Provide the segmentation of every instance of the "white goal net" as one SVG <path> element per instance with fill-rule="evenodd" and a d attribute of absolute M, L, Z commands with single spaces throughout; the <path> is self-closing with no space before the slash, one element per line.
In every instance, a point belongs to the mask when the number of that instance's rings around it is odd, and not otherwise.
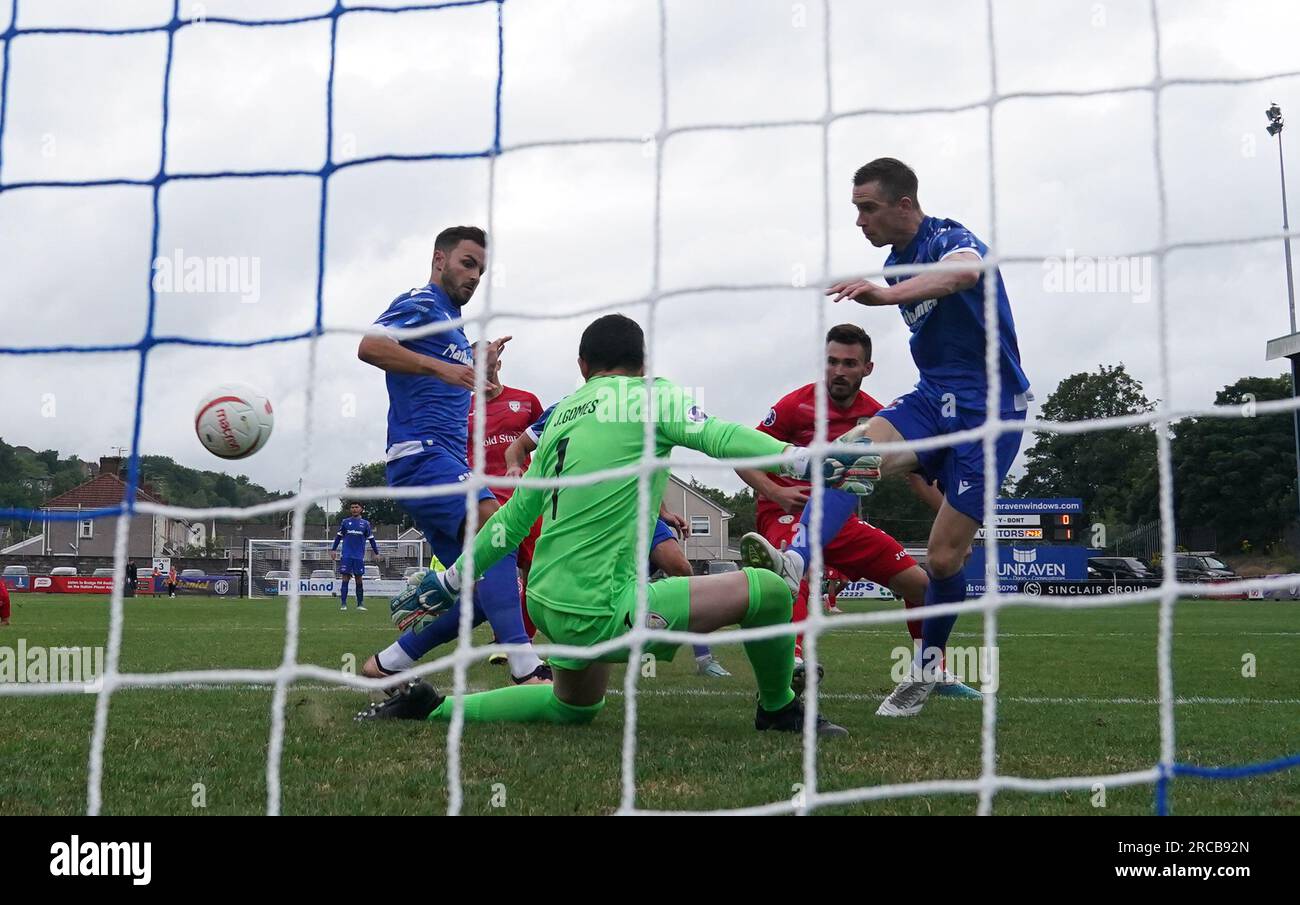
<path fill-rule="evenodd" d="M 1035 779 L 998 772 L 997 693 L 984 695 L 978 776 L 966 779 L 935 777 L 913 782 L 824 791 L 818 782 L 818 737 L 811 729 L 818 708 L 818 637 L 829 628 L 829 619 L 814 605 L 806 623 L 697 635 L 644 628 L 644 618 L 636 619 L 637 629 L 596 649 L 538 645 L 539 656 L 598 654 L 613 648 L 628 648 L 635 664 L 647 641 L 724 643 L 805 631 L 804 654 L 811 676 L 806 699 L 810 719 L 804 736 L 802 789 L 795 796 L 735 810 L 744 813 L 807 813 L 830 805 L 933 794 L 978 795 L 978 813 L 991 814 L 999 791 L 1051 792 L 1092 787 L 1154 784 L 1161 812 L 1167 786 L 1183 766 L 1175 762 L 1174 679 L 1171 652 L 1176 598 L 1196 589 L 1176 580 L 1170 422 L 1182 417 L 1235 418 L 1244 414 L 1236 405 L 1174 410 L 1169 390 L 1169 303 L 1165 291 L 1165 257 L 1174 250 L 1278 241 L 1287 233 L 1275 231 L 1215 240 L 1169 241 L 1161 115 L 1170 88 L 1263 83 L 1300 74 L 1300 69 L 1247 78 L 1167 78 L 1161 69 L 1161 2 L 1148 3 L 1155 62 L 1153 78 L 1113 89 L 1001 92 L 995 22 L 997 3 L 985 0 L 983 29 L 969 33 L 969 42 L 986 46 L 991 88 L 987 97 L 971 102 L 922 109 L 844 109 L 832 95 L 833 2 L 806 4 L 816 8 L 821 27 L 821 78 L 825 97 L 818 109 L 809 109 L 804 117 L 671 127 L 668 2 L 657 2 L 659 123 L 653 133 L 528 143 L 526 149 L 626 145 L 653 154 L 653 205 L 645 216 L 652 222 L 650 292 L 635 299 L 604 300 L 581 313 L 591 315 L 615 310 L 637 313 L 646 329 L 648 382 L 655 376 L 655 313 L 661 301 L 706 293 L 744 293 L 759 299 L 765 291 L 790 291 L 790 283 L 713 283 L 671 289 L 662 288 L 665 149 L 686 132 L 808 129 L 820 137 L 821 197 L 809 201 L 820 208 L 820 272 L 807 274 L 805 316 L 817 323 L 817 338 L 826 335 L 827 306 L 821 288 L 841 277 L 864 275 L 831 273 L 832 181 L 830 170 L 831 125 L 852 117 L 906 117 L 925 113 L 983 112 L 990 169 L 969 178 L 988 185 L 990 253 L 983 259 L 986 272 L 1009 262 L 1042 263 L 1042 257 L 999 255 L 995 112 L 1006 101 L 1026 98 L 1104 96 L 1135 92 L 1150 94 L 1159 237 L 1154 247 L 1132 251 L 1154 258 L 1160 402 L 1153 412 L 1096 421 L 1026 423 L 990 419 L 982 427 L 930 441 L 881 447 L 885 451 L 935 448 L 980 439 L 985 445 L 985 512 L 993 512 L 998 488 L 993 444 L 1003 430 L 1074 433 L 1153 424 L 1158 440 L 1161 551 L 1163 556 L 1163 584 L 1140 594 L 1108 595 L 1100 598 L 1026 598 L 999 592 L 996 555 L 986 555 L 985 595 L 962 603 L 933 607 L 927 614 L 984 616 L 983 645 L 992 651 L 998 645 L 1000 611 L 1012 605 L 1076 609 L 1156 603 L 1160 617 L 1152 656 L 1159 670 L 1159 758 L 1147 768 L 1103 776 L 1055 776 Z M 291 685 L 302 680 L 378 690 L 384 683 L 297 661 L 301 602 L 311 597 L 312 572 L 333 571 L 324 542 L 304 540 L 305 511 L 314 504 L 346 494 L 350 500 L 403 499 L 432 493 L 464 494 L 472 500 L 485 484 L 481 462 L 462 485 L 431 488 L 304 487 L 296 497 L 249 508 L 185 509 L 135 500 L 140 470 L 133 451 L 128 492 L 123 502 L 96 515 L 116 519 L 115 563 L 120 573 L 126 558 L 130 516 L 144 512 L 192 519 L 251 518 L 269 513 L 293 511 L 293 536 L 250 543 L 250 594 L 268 587 L 266 575 L 286 571 L 275 577 L 287 614 L 282 663 L 274 669 L 208 669 L 173 673 L 126 673 L 119 669 L 124 623 L 122 587 L 112 594 L 107 664 L 98 690 L 87 772 L 88 813 L 98 814 L 103 806 L 104 750 L 112 695 L 125 688 L 247 683 L 273 685 L 271 729 L 266 761 L 266 813 L 279 814 L 282 808 L 281 767 L 285 743 L 286 702 Z M 156 179 L 100 180 L 92 184 L 150 187 L 153 194 L 153 260 L 158 252 L 159 194 L 167 181 L 280 176 L 319 179 L 321 194 L 316 320 L 296 334 L 229 343 L 147 333 L 144 341 L 113 347 L 0 348 L 0 354 L 28 355 L 35 368 L 46 356 L 99 352 L 138 353 L 140 365 L 132 451 L 138 449 L 149 351 L 158 344 L 252 346 L 258 343 L 295 341 L 311 344 L 306 387 L 315 386 L 321 336 L 382 331 L 372 328 L 326 326 L 321 313 L 322 286 L 328 264 L 324 221 L 331 176 L 345 168 L 396 159 L 433 161 L 447 158 L 480 158 L 487 161 L 487 227 L 490 236 L 497 207 L 497 159 L 526 148 L 501 143 L 502 17 L 507 16 L 517 0 L 466 0 L 458 3 L 411 3 L 367 16 L 495 3 L 497 15 L 496 125 L 489 148 L 474 152 L 381 155 L 341 162 L 334 161 L 333 118 L 327 119 L 326 164 L 318 169 L 225 173 L 183 173 L 168 170 L 166 113 L 163 114 L 162 163 Z M 460 638 L 454 650 L 422 663 L 405 677 L 452 669 L 456 711 L 447 736 L 448 810 L 452 815 L 462 811 L 462 698 L 467 688 L 467 667 L 501 647 L 472 645 L 470 606 L 462 606 Z M 626 669 L 622 699 L 625 721 L 619 814 L 650 813 L 637 807 L 638 669 Z M 523 479 L 546 488 L 592 483 L 616 475 L 639 474 L 641 514 L 650 512 L 653 428 L 646 424 L 646 462 L 636 467 L 580 477 Z M 997 309 L 993 280 L 985 280 L 990 411 L 996 411 L 999 392 Z M 442 322 L 433 328 L 388 332 L 393 337 L 426 335 L 463 324 L 488 335 L 494 312 L 491 280 L 484 279 L 482 303 L 459 322 Z M 8 49 L 37 33 L 46 41 L 69 29 L 24 29 L 19 4 L 5 38 L 2 96 L 21 74 Z M 360 12 L 344 4 L 294 21 L 330 21 L 326 103 L 332 111 L 338 19 Z M 375 562 L 383 581 L 399 579 L 420 558 L 383 543 Z M 836 629 L 906 621 L 909 613 L 899 609 L 834 617 Z M 177 0 L 171 20 L 147 29 L 165 37 L 169 79 L 176 35 L 195 23 L 182 17 Z M 0 694 L 83 694 L 82 684 L 0 685 Z M 1288 587 L 1291 578 L 1251 579 L 1220 585 L 1223 594 Z M 233 28 L 275 29 L 283 21 L 208 18 L 207 22 Z M 5 183 L 0 160 L 0 194 L 38 187 L 87 185 L 91 182 Z M 775 459 L 689 464 L 691 470 L 772 465 Z M 324 438 L 309 413 L 305 430 L 305 460 Z M 827 398 L 823 382 L 817 384 L 816 410 L 820 436 L 825 437 Z M 1293 400 L 1259 403 L 1254 414 L 1289 412 L 1297 406 Z M 814 487 L 812 534 L 821 533 L 821 486 Z M 820 550 L 815 547 L 809 580 L 816 588 L 824 571 Z M 111 42 L 120 32 L 99 27 L 74 30 Z M 644 561 L 649 549 L 644 516 L 637 555 Z M 638 613 L 644 617 L 647 595 L 643 574 L 638 588 Z M 483 446 L 484 417 L 475 418 L 475 444 Z M 469 505 L 468 535 L 477 530 L 477 509 Z M 821 351 L 807 348 L 807 362 L 820 368 Z M 482 390 L 485 380 L 480 359 L 475 380 Z M 542 306 L 528 315 L 539 320 L 549 317 Z M 468 600 L 473 586 L 467 582 L 463 599 Z"/>

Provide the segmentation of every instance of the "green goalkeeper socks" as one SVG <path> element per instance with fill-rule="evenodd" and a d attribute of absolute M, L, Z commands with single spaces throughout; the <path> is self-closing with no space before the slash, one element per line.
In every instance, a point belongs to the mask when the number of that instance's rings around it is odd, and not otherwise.
<path fill-rule="evenodd" d="M 793 633 L 757 641 L 747 642 L 743 645 L 754 671 L 759 691 L 759 701 L 764 710 L 771 712 L 779 710 L 791 702 L 795 696 L 790 686 L 793 674 L 795 639 Z M 740 624 L 743 629 L 791 622 L 792 616 L 792 598 L 789 588 L 781 577 L 770 571 L 748 567 L 744 570 L 749 584 L 749 610 Z"/>
<path fill-rule="evenodd" d="M 546 722 L 560 724 L 589 724 L 605 705 L 605 701 L 583 707 L 566 704 L 557 699 L 551 685 L 520 685 L 464 696 L 464 717 L 467 722 Z M 753 667 L 759 691 L 759 703 L 768 712 L 780 710 L 796 697 L 790 687 L 793 673 L 795 637 L 791 634 L 744 643 L 745 652 Z M 745 568 L 749 591 L 749 608 L 740 625 L 745 628 L 789 623 L 792 617 L 792 596 L 783 579 L 768 570 Z M 448 696 L 430 714 L 428 720 L 451 721 L 454 701 Z"/>
<path fill-rule="evenodd" d="M 464 717 L 467 722 L 547 722 L 561 724 L 589 724 L 606 704 L 604 700 L 589 706 L 573 706 L 560 701 L 554 696 L 552 685 L 519 685 L 466 695 L 464 699 Z M 429 716 L 428 720 L 451 721 L 453 709 L 453 699 L 447 696 Z"/>

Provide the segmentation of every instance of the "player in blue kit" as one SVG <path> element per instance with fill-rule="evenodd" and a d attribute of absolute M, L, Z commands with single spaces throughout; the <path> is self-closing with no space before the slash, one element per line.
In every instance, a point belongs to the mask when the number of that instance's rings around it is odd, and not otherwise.
<path fill-rule="evenodd" d="M 358 501 L 349 505 L 350 516 L 342 520 L 331 549 L 337 552 L 341 543 L 342 549 L 337 570 L 341 580 L 340 610 L 346 613 L 347 605 L 349 578 L 354 576 L 356 580 L 357 611 L 366 611 L 363 587 L 365 546 L 368 541 L 376 557 L 379 552 L 370 522 L 362 514 L 362 506 Z"/>
<path fill-rule="evenodd" d="M 358 346 L 358 358 L 384 371 L 389 400 L 386 463 L 388 485 L 395 487 L 443 485 L 451 489 L 468 478 L 471 470 L 466 460 L 468 416 L 474 382 L 473 351 L 462 327 L 455 326 L 413 339 L 368 334 Z M 399 295 L 375 323 L 390 328 L 413 329 L 459 319 L 485 271 L 487 236 L 477 227 L 459 226 L 443 230 L 435 239 L 432 270 L 428 284 Z M 475 621 L 488 620 L 501 644 L 528 644 L 520 609 L 514 551 L 495 563 L 474 586 Z M 461 553 L 466 521 L 466 492 L 460 491 L 399 501 L 431 544 L 434 555 L 444 563 L 455 562 Z M 435 647 L 457 638 L 460 604 L 442 618 L 404 632 L 393 644 L 367 659 L 362 674 L 377 679 L 408 668 Z M 550 682 L 551 673 L 530 648 L 508 655 L 515 684 Z M 490 488 L 482 487 L 476 496 L 480 526 L 500 507 Z M 482 345 L 488 357 L 488 374 L 509 336 Z"/>
<path fill-rule="evenodd" d="M 988 247 L 957 221 L 926 216 L 918 202 L 918 179 L 909 166 L 893 158 L 879 158 L 859 168 L 854 175 L 852 201 L 858 213 L 856 224 L 873 247 L 893 246 L 885 266 L 938 263 L 969 264 L 971 269 L 930 270 L 914 275 L 886 276 L 886 287 L 863 279 L 839 283 L 826 291 L 837 302 L 848 298 L 867 306 L 897 306 L 911 333 L 910 347 L 920 378 L 914 390 L 885 407 L 863 427 L 845 436 L 864 436 L 876 442 L 912 440 L 949 434 L 983 425 L 988 415 L 985 306 L 986 274 L 981 266 Z M 982 441 L 976 440 L 938 449 L 884 455 L 884 473 L 920 472 L 927 483 L 935 480 L 944 495 L 929 537 L 927 562 L 931 575 L 925 601 L 928 606 L 965 600 L 964 559 L 984 518 L 985 461 Z M 994 269 L 998 329 L 999 415 L 1003 420 L 1024 421 L 1032 395 L 1021 363 L 1012 311 L 1000 271 Z M 938 669 L 937 651 L 945 646 L 956 616 L 924 619 L 922 645 L 912 675 L 895 689 L 877 711 L 881 716 L 909 716 L 919 712 L 935 685 Z M 996 440 L 996 478 L 1001 486 L 1020 448 L 1022 431 L 1002 432 Z M 842 520 L 838 506 L 842 493 L 827 493 L 826 521 Z"/>

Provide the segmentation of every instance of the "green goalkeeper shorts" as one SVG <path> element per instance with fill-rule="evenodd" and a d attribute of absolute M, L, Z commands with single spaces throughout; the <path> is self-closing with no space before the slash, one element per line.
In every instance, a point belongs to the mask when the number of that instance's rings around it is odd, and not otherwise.
<path fill-rule="evenodd" d="M 535 601 L 529 601 L 528 612 L 534 623 L 553 643 L 589 647 L 625 635 L 631 628 L 636 605 L 636 584 L 634 583 L 615 600 L 614 615 L 594 617 L 558 611 Z M 680 631 L 688 631 L 690 608 L 689 576 L 666 578 L 648 585 L 646 626 L 654 629 Z M 548 661 L 552 667 L 570 670 L 584 670 L 592 661 L 612 663 L 626 662 L 630 651 L 624 647 L 591 659 L 552 657 Z M 642 650 L 658 659 L 671 662 L 680 644 L 649 642 Z"/>

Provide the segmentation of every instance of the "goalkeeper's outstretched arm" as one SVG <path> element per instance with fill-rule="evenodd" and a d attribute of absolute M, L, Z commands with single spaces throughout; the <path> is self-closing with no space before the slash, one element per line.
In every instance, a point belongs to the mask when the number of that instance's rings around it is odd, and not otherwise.
<path fill-rule="evenodd" d="M 791 445 L 747 426 L 714 418 L 696 420 L 688 414 L 674 416 L 670 414 L 660 419 L 659 428 L 662 436 L 674 445 L 694 449 L 714 458 L 755 458 L 793 452 L 793 461 L 763 467 L 763 471 L 777 472 L 802 480 L 811 480 L 812 454 L 807 448 Z M 822 473 L 828 485 L 863 495 L 870 493 L 873 482 L 879 478 L 881 457 L 869 451 L 870 441 L 863 440 L 840 445 L 823 456 Z"/>

